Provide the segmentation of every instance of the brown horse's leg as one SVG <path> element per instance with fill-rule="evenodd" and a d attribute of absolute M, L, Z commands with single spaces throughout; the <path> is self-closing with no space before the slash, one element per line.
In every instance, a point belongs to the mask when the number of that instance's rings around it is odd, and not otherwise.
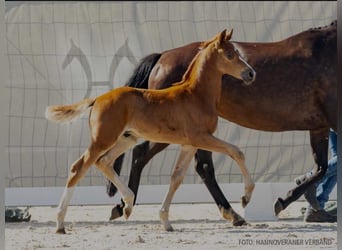
<path fill-rule="evenodd" d="M 83 178 L 90 166 L 96 161 L 100 154 L 100 151 L 93 145 L 76 161 L 72 165 L 70 170 L 69 175 L 65 189 L 60 201 L 58 208 L 57 217 L 57 228 L 56 233 L 65 234 L 64 221 L 68 206 L 72 197 L 73 192 L 75 187 L 79 181 Z"/>
<path fill-rule="evenodd" d="M 161 143 L 156 143 L 147 141 L 143 143 L 146 145 L 141 144 L 142 148 L 138 147 L 140 146 L 134 148 L 133 151 L 132 162 L 132 166 L 129 178 L 129 186 L 137 196 L 140 180 L 141 174 L 143 169 L 152 158 L 157 154 L 166 148 L 169 144 Z M 134 203 L 135 205 L 136 200 L 135 198 Z"/>
<path fill-rule="evenodd" d="M 134 147 L 132 155 L 132 162 L 128 186 L 135 194 L 134 204 L 135 204 L 139 186 L 141 175 L 143 169 L 152 158 L 158 153 L 165 149 L 169 144 L 159 143 L 155 143 L 146 141 L 141 144 Z M 123 214 L 123 208 L 125 205 L 123 201 L 122 203 L 115 206 L 112 210 L 110 220 L 113 220 L 122 216 Z"/>
<path fill-rule="evenodd" d="M 232 208 L 228 201 L 227 201 L 216 180 L 214 167 L 212 160 L 212 152 L 207 151 L 199 149 L 196 154 L 196 171 L 201 177 L 215 201 L 220 211 L 221 211 L 224 217 L 226 213 L 227 214 L 231 214 L 236 212 L 228 212 L 230 213 L 224 212 L 232 209 Z M 233 218 L 233 225 L 236 226 L 247 225 L 246 221 L 240 216 L 237 213 Z"/>
<path fill-rule="evenodd" d="M 161 222 L 163 225 L 165 230 L 168 231 L 173 231 L 173 227 L 171 225 L 169 221 L 169 210 L 172 200 L 173 197 L 176 191 L 182 182 L 192 159 L 197 149 L 190 146 L 182 146 L 181 149 L 178 159 L 172 174 L 168 192 L 165 197 L 161 208 L 159 213 Z"/>
<path fill-rule="evenodd" d="M 289 190 L 286 199 L 279 198 L 275 201 L 274 206 L 274 211 L 276 215 L 283 210 L 294 201 L 296 201 L 308 188 L 308 187 L 312 185 L 318 181 L 324 176 L 328 166 L 328 137 L 329 129 L 325 129 L 320 131 L 310 131 L 310 141 L 314 157 L 316 163 L 315 170 L 312 176 L 306 180 L 298 186 L 293 189 Z"/>

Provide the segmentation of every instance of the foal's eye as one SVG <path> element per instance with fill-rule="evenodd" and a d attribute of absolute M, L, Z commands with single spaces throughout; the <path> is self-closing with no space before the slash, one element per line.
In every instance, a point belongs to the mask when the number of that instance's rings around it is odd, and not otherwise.
<path fill-rule="evenodd" d="M 227 57 L 230 61 L 231 60 L 233 59 L 235 55 L 234 51 L 228 51 L 227 53 Z"/>

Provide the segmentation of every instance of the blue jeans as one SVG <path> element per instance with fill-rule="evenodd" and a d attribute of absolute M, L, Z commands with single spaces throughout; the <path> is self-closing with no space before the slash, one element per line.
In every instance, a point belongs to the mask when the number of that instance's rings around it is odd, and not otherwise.
<path fill-rule="evenodd" d="M 329 196 L 332 191 L 334 188 L 337 182 L 337 134 L 332 130 L 330 130 L 329 135 L 329 148 L 331 153 L 331 157 L 328 162 L 328 166 L 327 171 L 324 177 L 317 183 L 316 184 L 316 194 L 317 200 L 321 208 L 324 209 L 325 203 L 329 200 Z"/>
<path fill-rule="evenodd" d="M 337 155 L 336 155 L 330 159 L 328 163 L 328 166 L 327 171 L 323 179 L 318 182 L 316 188 L 316 196 L 321 208 L 323 209 L 325 205 L 325 203 L 329 200 L 329 196 L 332 191 L 334 188 L 337 182 Z"/>

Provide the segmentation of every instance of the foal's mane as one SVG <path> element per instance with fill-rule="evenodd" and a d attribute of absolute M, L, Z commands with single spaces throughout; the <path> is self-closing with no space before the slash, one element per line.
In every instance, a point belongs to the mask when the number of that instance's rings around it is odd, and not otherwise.
<path fill-rule="evenodd" d="M 182 77 L 182 80 L 171 85 L 173 86 L 180 85 L 184 83 L 188 79 L 191 77 L 191 73 L 201 54 L 203 54 L 205 49 L 214 44 L 215 40 L 216 42 L 218 38 L 218 36 L 216 36 L 211 39 L 202 43 L 199 48 L 199 50 L 195 56 L 192 60 Z M 223 31 L 226 32 L 226 30 Z"/>

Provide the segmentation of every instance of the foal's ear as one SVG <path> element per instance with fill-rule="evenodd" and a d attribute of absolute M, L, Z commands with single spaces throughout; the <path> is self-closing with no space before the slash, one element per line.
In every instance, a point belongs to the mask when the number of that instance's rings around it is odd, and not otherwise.
<path fill-rule="evenodd" d="M 227 30 L 225 29 L 220 33 L 219 33 L 217 38 L 220 43 L 225 39 L 226 33 Z"/>
<path fill-rule="evenodd" d="M 232 36 L 233 32 L 233 29 L 232 29 L 228 32 L 226 32 L 226 35 L 225 40 L 230 40 Z"/>

